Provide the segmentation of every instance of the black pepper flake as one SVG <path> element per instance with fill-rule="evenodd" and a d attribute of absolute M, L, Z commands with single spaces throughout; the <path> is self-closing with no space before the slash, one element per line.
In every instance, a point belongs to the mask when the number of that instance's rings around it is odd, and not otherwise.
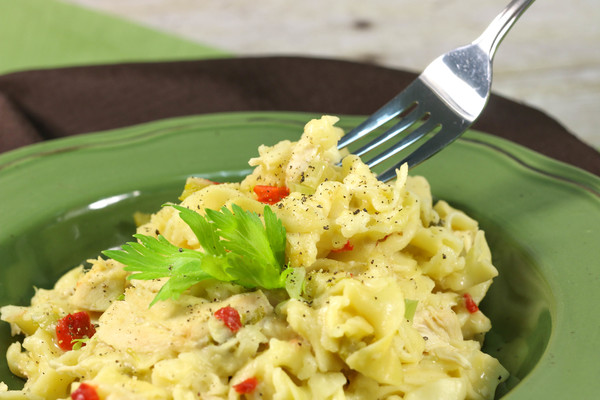
<path fill-rule="evenodd" d="M 326 226 L 323 226 L 324 231 L 325 230 L 329 230 L 330 229 L 328 225 L 324 225 Z"/>

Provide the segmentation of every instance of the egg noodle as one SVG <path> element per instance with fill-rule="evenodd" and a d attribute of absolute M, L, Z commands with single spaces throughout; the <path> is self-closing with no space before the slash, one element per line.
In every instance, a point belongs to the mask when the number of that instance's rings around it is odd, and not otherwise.
<path fill-rule="evenodd" d="M 234 204 L 260 214 L 264 207 L 253 190 L 256 184 L 290 188 L 289 196 L 270 206 L 287 230 L 286 261 L 290 267 L 306 269 L 302 298 L 290 299 L 284 290 L 249 290 L 232 283 L 210 280 L 199 282 L 176 299 L 161 301 L 148 307 L 165 280 L 131 280 L 121 264 L 111 259 L 90 259 L 91 267 L 78 266 L 60 278 L 52 290 L 37 289 L 29 307 L 8 305 L 1 308 L 1 319 L 11 324 L 13 334 L 24 334 L 24 339 L 11 344 L 6 355 L 11 372 L 25 379 L 23 390 L 10 390 L 0 383 L 0 399 L 67 399 L 84 384 L 101 399 L 336 399 L 492 399 L 497 385 L 509 375 L 496 359 L 480 351 L 484 335 L 491 327 L 490 321 L 477 307 L 497 274 L 486 240 L 476 221 L 441 200 L 433 204 L 430 188 L 425 178 L 408 176 L 406 165 L 397 170 L 397 179 L 390 184 L 382 183 L 356 155 L 342 155 L 335 146 L 344 132 L 335 126 L 338 118 L 327 116 L 309 122 L 299 142 L 282 141 L 272 146 L 259 146 L 259 157 L 249 160 L 255 171 L 240 182 L 215 184 L 203 178 L 189 178 L 181 197 L 183 207 L 201 212 Z M 159 233 L 177 247 L 199 250 L 198 240 L 173 207 L 164 207 L 138 227 L 138 233 L 155 236 Z M 96 332 L 71 350 L 63 350 L 57 345 L 56 325 L 65 315 L 83 311 L 90 315 Z M 225 308 L 239 313 L 241 328 L 233 330 L 216 312 Z"/>

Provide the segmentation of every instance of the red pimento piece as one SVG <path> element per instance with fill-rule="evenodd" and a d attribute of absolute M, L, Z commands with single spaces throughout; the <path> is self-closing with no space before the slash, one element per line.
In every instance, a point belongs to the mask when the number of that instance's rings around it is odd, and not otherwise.
<path fill-rule="evenodd" d="M 350 242 L 350 240 L 348 240 L 342 248 L 336 249 L 332 249 L 331 251 L 335 253 L 343 252 L 348 251 L 352 251 L 354 247 L 353 246 Z"/>
<path fill-rule="evenodd" d="M 463 296 L 465 302 L 465 306 L 467 310 L 471 313 L 474 313 L 480 310 L 470 294 L 466 292 Z"/>
<path fill-rule="evenodd" d="M 380 242 L 385 242 L 391 234 L 387 234 L 387 235 L 383 237 L 384 238 L 378 240 L 375 245 L 378 246 Z"/>
<path fill-rule="evenodd" d="M 214 313 L 215 317 L 220 320 L 234 333 L 235 333 L 242 327 L 240 315 L 237 310 L 230 306 L 225 307 L 221 308 Z"/>
<path fill-rule="evenodd" d="M 89 314 L 84 311 L 73 313 L 74 314 L 69 314 L 58 321 L 55 329 L 59 347 L 65 351 L 73 350 L 73 340 L 86 338 L 91 338 L 95 333 L 95 326 L 91 323 Z"/>
<path fill-rule="evenodd" d="M 94 386 L 86 383 L 81 383 L 79 386 L 70 396 L 72 400 L 99 400 L 99 397 Z"/>
<path fill-rule="evenodd" d="M 278 202 L 290 194 L 289 188 L 285 187 L 280 187 L 264 185 L 256 185 L 253 190 L 257 196 L 257 200 L 263 203 L 272 205 Z"/>
<path fill-rule="evenodd" d="M 258 384 L 258 381 L 256 377 L 251 377 L 235 385 L 233 385 L 234 390 L 239 394 L 247 394 L 253 392 L 256 388 Z"/>

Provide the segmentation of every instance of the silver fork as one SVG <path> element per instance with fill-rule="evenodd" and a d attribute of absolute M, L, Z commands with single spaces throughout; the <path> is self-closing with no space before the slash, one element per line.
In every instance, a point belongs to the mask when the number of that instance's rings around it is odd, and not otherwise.
<path fill-rule="evenodd" d="M 411 168 L 424 161 L 455 140 L 478 118 L 488 101 L 491 89 L 493 56 L 499 44 L 516 21 L 535 0 L 513 0 L 491 23 L 479 37 L 469 45 L 455 49 L 437 58 L 405 89 L 341 139 L 337 147 L 341 149 L 370 133 L 396 116 L 400 116 L 400 121 L 379 136 L 352 153 L 361 156 L 406 131 L 410 132 L 398 142 L 365 163 L 370 167 L 374 167 L 416 142 L 432 131 L 438 131 L 431 138 L 399 162 L 379 175 L 380 180 L 386 182 L 396 177 L 395 170 L 406 162 Z"/>

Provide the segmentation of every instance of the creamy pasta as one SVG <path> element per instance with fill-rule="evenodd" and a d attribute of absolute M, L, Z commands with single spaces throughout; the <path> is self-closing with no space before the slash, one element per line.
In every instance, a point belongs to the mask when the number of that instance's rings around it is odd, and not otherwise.
<path fill-rule="evenodd" d="M 401 399 L 492 399 L 497 385 L 509 375 L 496 359 L 480 351 L 484 335 L 491 327 L 490 321 L 477 307 L 497 274 L 485 238 L 476 221 L 442 200 L 433 204 L 430 188 L 424 177 L 408 176 L 406 165 L 399 169 L 394 183 L 382 183 L 357 156 L 340 154 L 335 145 L 344 132 L 335 126 L 337 118 L 328 116 L 309 122 L 298 142 L 285 141 L 259 148 L 259 156 L 249 160 L 255 171 L 240 182 L 215 184 L 203 178 L 188 178 L 180 205 L 201 212 L 234 204 L 260 214 L 264 206 L 253 189 L 258 185 L 289 188 L 289 194 L 270 206 L 286 227 L 286 261 L 291 268 L 306 269 L 302 297 L 291 299 L 282 290 L 249 290 L 232 283 L 207 279 L 193 286 L 178 298 L 149 305 L 165 280 L 130 280 L 122 264 L 110 259 L 89 260 L 90 266 L 80 266 L 63 275 L 52 289 L 37 289 L 30 306 L 2 306 L 0 317 L 25 338 L 10 345 L 6 356 L 12 372 L 26 380 L 23 390 L 11 390 L 0 384 L 0 399 L 66 399 L 88 387 L 101 399 Z M 154 236 L 160 233 L 177 247 L 199 250 L 199 241 L 173 207 L 163 207 L 137 228 L 139 233 Z M 92 318 L 93 332 L 70 350 L 62 349 L 56 331 L 61 317 L 83 311 Z M 218 310 L 235 310 L 240 317 L 238 329 L 232 328 Z"/>

